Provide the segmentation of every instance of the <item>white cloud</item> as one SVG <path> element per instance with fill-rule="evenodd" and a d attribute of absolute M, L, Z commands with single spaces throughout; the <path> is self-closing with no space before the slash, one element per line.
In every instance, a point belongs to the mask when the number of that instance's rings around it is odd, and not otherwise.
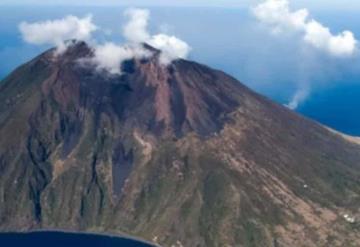
<path fill-rule="evenodd" d="M 161 50 L 160 61 L 161 63 L 166 65 L 170 63 L 174 60 L 180 58 L 186 58 L 191 50 L 190 46 L 184 41 L 174 36 L 172 36 L 162 33 L 154 35 L 150 34 L 147 29 L 150 16 L 150 12 L 145 9 L 129 9 L 125 11 L 125 15 L 128 19 L 128 22 L 125 24 L 123 32 L 124 37 L 130 42 L 139 44 L 142 43 L 147 43 L 157 49 Z"/>
<path fill-rule="evenodd" d="M 185 42 L 179 39 L 174 36 L 171 36 L 163 34 L 153 35 L 152 37 L 147 43 L 152 46 L 162 51 L 161 55 L 160 56 L 160 63 L 163 64 L 168 64 L 175 59 L 180 58 L 185 58 L 189 55 L 190 49 L 189 45 Z"/>
<path fill-rule="evenodd" d="M 266 24 L 270 25 L 279 31 L 286 29 L 301 29 L 306 21 L 308 17 L 309 13 L 306 9 L 302 9 L 294 12 L 290 12 L 289 6 L 289 2 L 286 0 L 267 0 L 254 8 L 253 11 L 255 15 L 258 19 Z"/>
<path fill-rule="evenodd" d="M 128 19 L 123 28 L 123 34 L 127 42 L 125 45 L 116 44 L 112 42 L 106 42 L 103 44 L 95 44 L 93 48 L 94 52 L 94 57 L 90 59 L 82 59 L 80 62 L 85 64 L 89 63 L 96 66 L 100 70 L 105 70 L 112 74 L 121 74 L 121 64 L 125 61 L 134 58 L 146 58 L 150 56 L 151 52 L 142 46 L 146 43 L 161 51 L 159 58 L 160 63 L 166 65 L 179 58 L 186 58 L 190 50 L 190 46 L 185 42 L 176 37 L 161 33 L 152 36 L 147 29 L 150 16 L 149 10 L 145 9 L 131 9 L 125 10 L 124 14 Z M 92 22 L 92 16 L 89 15 L 83 18 L 79 18 L 75 16 L 68 16 L 62 19 L 31 23 L 23 22 L 18 26 L 20 30 L 24 40 L 29 43 L 38 45 L 49 44 L 57 46 L 59 52 L 65 51 L 66 47 L 65 41 L 73 39 L 78 40 L 90 40 L 92 32 L 99 28 Z M 107 32 L 107 30 L 102 31 Z"/>
<path fill-rule="evenodd" d="M 351 31 L 344 31 L 336 35 L 332 34 L 329 28 L 317 21 L 309 17 L 309 11 L 306 9 L 302 9 L 295 11 L 291 11 L 288 0 L 267 0 L 257 6 L 252 10 L 257 19 L 271 27 L 273 31 L 277 33 L 288 32 L 298 32 L 302 34 L 304 42 L 333 56 L 342 57 L 346 57 L 354 55 L 357 50 L 357 44 L 358 42 Z"/>
<path fill-rule="evenodd" d="M 291 34 L 295 37 L 301 37 L 301 39 L 305 44 L 330 55 L 330 57 L 343 58 L 348 58 L 355 55 L 358 50 L 358 42 L 351 31 L 344 31 L 337 34 L 333 34 L 330 29 L 318 21 L 310 17 L 310 12 L 306 9 L 301 9 L 294 11 L 290 9 L 289 0 L 266 0 L 254 7 L 253 12 L 256 18 L 265 25 L 271 28 L 271 31 L 283 39 L 283 34 Z M 306 64 L 312 63 L 310 62 L 305 54 L 309 52 L 313 53 L 311 49 L 303 49 L 300 61 L 298 66 L 301 73 L 301 77 L 310 77 L 304 80 L 298 80 L 298 89 L 292 97 L 290 101 L 286 106 L 291 109 L 295 109 L 310 96 L 311 90 L 311 84 L 309 78 L 314 77 L 311 73 L 321 74 L 325 72 L 311 68 L 301 68 Z"/>
<path fill-rule="evenodd" d="M 24 40 L 25 41 L 31 44 L 39 45 L 48 44 L 57 46 L 59 52 L 63 52 L 66 46 L 64 41 L 72 39 L 81 40 L 87 40 L 91 38 L 91 33 L 97 29 L 96 25 L 93 24 L 91 14 L 83 18 L 79 18 L 75 16 L 70 15 L 62 19 L 54 20 L 49 20 L 41 22 L 30 23 L 24 22 L 20 23 L 19 28 L 20 31 Z"/>
<path fill-rule="evenodd" d="M 357 49 L 357 41 L 355 38 L 353 33 L 349 31 L 344 31 L 337 35 L 332 35 L 329 28 L 325 27 L 320 23 L 314 20 L 310 20 L 306 25 L 306 30 L 304 38 L 305 41 L 317 48 L 322 49 L 328 52 L 333 55 L 338 57 L 345 56 L 345 57 L 353 55 Z"/>
<path fill-rule="evenodd" d="M 132 8 L 126 10 L 124 13 L 125 17 L 128 19 L 123 28 L 123 36 L 129 44 L 121 45 L 115 44 L 111 42 L 108 42 L 102 45 L 98 45 L 94 47 L 94 56 L 90 62 L 95 65 L 98 69 L 107 71 L 112 74 L 121 74 L 121 64 L 125 61 L 134 58 L 146 58 L 151 56 L 151 52 L 143 47 L 143 44 L 146 43 L 155 48 L 161 51 L 159 59 L 160 64 L 169 65 L 174 60 L 180 58 L 186 58 L 190 50 L 190 48 L 188 44 L 174 36 L 160 33 L 161 34 L 151 35 L 148 30 L 148 26 L 150 15 L 149 9 L 138 9 Z"/>
<path fill-rule="evenodd" d="M 91 63 L 95 64 L 98 69 L 102 69 L 107 71 L 112 74 L 121 74 L 121 64 L 125 61 L 134 58 L 145 58 L 151 56 L 150 52 L 139 46 L 122 45 L 117 45 L 111 42 L 109 42 L 102 45 L 99 45 L 95 47 L 94 57 L 91 59 Z"/>
<path fill-rule="evenodd" d="M 123 34 L 126 39 L 131 42 L 138 43 L 144 42 L 150 38 L 150 36 L 147 30 L 148 23 L 150 15 L 150 14 L 149 10 L 145 9 L 136 9 L 132 8 L 125 11 L 125 15 L 128 19 L 128 21 L 125 25 L 123 29 Z"/>

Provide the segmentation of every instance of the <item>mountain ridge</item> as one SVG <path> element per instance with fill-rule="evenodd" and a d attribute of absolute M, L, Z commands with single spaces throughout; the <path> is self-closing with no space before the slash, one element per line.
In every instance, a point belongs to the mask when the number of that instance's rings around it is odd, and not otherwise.
<path fill-rule="evenodd" d="M 92 67 L 79 64 L 79 58 L 91 56 L 91 51 L 85 43 L 76 43 L 54 61 L 53 50 L 46 52 L 16 70 L 0 85 L 0 100 L 6 104 L 0 105 L 0 230 L 55 228 L 84 231 L 126 233 L 166 246 L 356 246 L 360 235 L 358 222 L 350 223 L 343 216 L 359 217 L 360 180 L 360 147 L 319 124 L 295 113 L 250 90 L 235 79 L 221 72 L 193 62 L 178 59 L 167 67 L 159 64 L 156 56 L 146 59 L 125 61 L 122 75 L 111 76 Z"/>

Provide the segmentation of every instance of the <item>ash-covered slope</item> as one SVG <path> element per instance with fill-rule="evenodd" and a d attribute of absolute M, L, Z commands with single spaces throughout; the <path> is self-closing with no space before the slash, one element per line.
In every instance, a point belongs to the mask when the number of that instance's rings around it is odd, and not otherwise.
<path fill-rule="evenodd" d="M 51 50 L 20 67 L 0 84 L 0 204 L 0 230 L 55 228 L 101 232 L 126 233 L 168 246 L 359 246 L 360 228 L 356 218 L 360 216 L 360 146 L 355 143 L 256 94 L 226 74 L 189 61 L 177 60 L 167 67 L 158 63 L 158 51 L 149 59 L 127 61 L 123 65 L 123 75 L 110 75 L 78 62 L 92 56 L 92 50 L 84 43 L 76 43 L 60 56 L 55 58 Z"/>

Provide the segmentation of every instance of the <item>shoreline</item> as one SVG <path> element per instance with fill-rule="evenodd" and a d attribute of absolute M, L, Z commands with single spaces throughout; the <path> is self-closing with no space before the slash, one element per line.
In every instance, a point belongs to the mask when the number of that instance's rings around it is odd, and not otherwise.
<path fill-rule="evenodd" d="M 135 237 L 128 234 L 122 233 L 109 233 L 105 232 L 85 231 L 73 230 L 54 228 L 38 228 L 40 229 L 35 229 L 12 231 L 0 231 L 0 234 L 21 234 L 42 233 L 58 233 L 73 234 L 92 235 L 105 237 L 114 238 L 121 238 L 123 239 L 135 241 L 140 243 L 149 245 L 153 247 L 163 247 L 159 245 L 159 244 L 148 241 L 139 237 Z"/>
<path fill-rule="evenodd" d="M 324 125 L 326 129 L 327 129 L 331 132 L 341 137 L 347 141 L 352 143 L 355 144 L 360 145 L 360 137 L 358 136 L 354 136 L 342 133 L 342 132 L 336 130 L 331 128 Z"/>

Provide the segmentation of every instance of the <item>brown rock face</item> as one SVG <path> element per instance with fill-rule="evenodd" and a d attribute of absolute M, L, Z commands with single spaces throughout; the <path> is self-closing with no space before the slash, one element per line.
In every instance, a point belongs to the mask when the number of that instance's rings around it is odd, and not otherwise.
<path fill-rule="evenodd" d="M 360 233 L 358 219 L 360 215 L 360 147 L 354 138 L 344 136 L 296 114 L 253 92 L 231 77 L 221 72 L 190 61 L 177 60 L 168 66 L 161 66 L 158 61 L 159 52 L 147 46 L 155 54 L 147 59 L 137 59 L 124 62 L 122 66 L 124 73 L 120 75 L 109 75 L 79 61 L 93 57 L 93 51 L 85 43 L 76 42 L 63 54 L 55 58 L 50 50 L 17 69 L 0 84 L 0 181 L 0 230 L 49 228 L 130 234 L 167 246 L 359 246 Z"/>
<path fill-rule="evenodd" d="M 100 111 L 113 111 L 120 120 L 133 127 L 137 127 L 148 130 L 158 135 L 168 135 L 181 136 L 192 131 L 204 136 L 217 131 L 222 128 L 225 115 L 233 111 L 241 104 L 243 91 L 249 91 L 232 78 L 219 71 L 215 71 L 205 66 L 191 62 L 179 60 L 168 66 L 159 65 L 158 58 L 159 52 L 155 50 L 154 56 L 148 59 L 127 61 L 123 65 L 123 75 L 111 75 L 97 71 L 92 67 L 83 66 L 79 63 L 80 59 L 92 56 L 92 50 L 84 43 L 78 43 L 69 48 L 67 52 L 56 59 L 49 54 L 45 54 L 43 58 L 49 60 L 52 73 L 42 85 L 42 91 L 45 96 L 52 97 L 64 110 L 70 106 L 86 108 L 96 108 Z"/>

